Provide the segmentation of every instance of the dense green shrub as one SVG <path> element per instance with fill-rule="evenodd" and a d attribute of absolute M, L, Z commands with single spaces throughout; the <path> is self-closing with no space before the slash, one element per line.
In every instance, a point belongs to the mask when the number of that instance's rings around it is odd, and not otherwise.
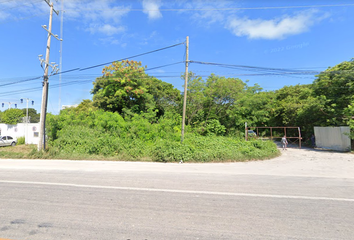
<path fill-rule="evenodd" d="M 87 112 L 77 111 L 74 109 L 67 109 L 57 116 L 49 116 L 47 124 L 50 148 L 47 153 L 48 157 L 71 156 L 104 156 L 122 160 L 143 160 L 163 162 L 177 162 L 181 161 L 188 162 L 233 161 L 241 161 L 253 159 L 264 159 L 276 156 L 278 152 L 274 143 L 269 142 L 255 141 L 246 142 L 241 138 L 216 136 L 224 131 L 224 127 L 217 121 L 212 120 L 208 122 L 206 136 L 193 133 L 189 126 L 186 126 L 186 133 L 183 144 L 181 141 L 181 119 L 180 115 L 172 113 L 167 113 L 156 122 L 150 122 L 154 118 L 144 116 L 144 114 L 134 114 L 126 121 L 117 113 L 106 112 L 101 110 Z"/>
<path fill-rule="evenodd" d="M 17 138 L 17 145 L 21 145 L 25 144 L 25 137 L 21 137 Z"/>

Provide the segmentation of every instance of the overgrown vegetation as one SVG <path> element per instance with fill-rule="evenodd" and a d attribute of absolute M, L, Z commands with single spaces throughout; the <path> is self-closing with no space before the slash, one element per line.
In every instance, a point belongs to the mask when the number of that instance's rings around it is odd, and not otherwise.
<path fill-rule="evenodd" d="M 73 159 L 112 159 L 146 161 L 175 162 L 179 161 L 190 162 L 244 161 L 252 159 L 264 159 L 273 157 L 279 154 L 274 143 L 253 139 L 249 142 L 244 141 L 244 125 L 246 121 L 249 126 L 300 126 L 305 141 L 313 132 L 313 126 L 334 126 L 349 125 L 354 129 L 354 60 L 342 63 L 319 74 L 313 84 L 290 86 L 274 91 L 265 92 L 259 85 L 248 86 L 246 81 L 236 78 L 228 78 L 212 74 L 205 79 L 190 72 L 188 78 L 187 110 L 186 117 L 186 135 L 183 143 L 180 143 L 182 103 L 183 95 L 171 85 L 146 74 L 141 62 L 127 61 L 117 62 L 104 68 L 101 76 L 94 81 L 93 100 L 84 100 L 78 107 L 62 110 L 59 115 L 48 114 L 47 121 L 48 149 L 44 152 L 31 151 L 28 157 L 35 158 L 65 158 L 69 156 Z M 289 131 L 289 135 L 298 133 Z"/>
<path fill-rule="evenodd" d="M 52 115 L 48 116 L 48 134 L 50 146 L 48 153 L 51 157 L 57 157 L 63 155 L 86 156 L 105 156 L 112 159 L 129 160 L 169 162 L 207 162 L 230 161 L 242 161 L 254 159 L 264 159 L 273 157 L 278 155 L 278 151 L 275 145 L 271 142 L 254 141 L 246 142 L 242 139 L 235 137 L 231 137 L 219 136 L 211 130 L 207 136 L 203 136 L 188 128 L 184 143 L 180 143 L 180 133 L 181 117 L 175 113 L 168 112 L 163 116 L 158 119 L 158 122 L 151 122 L 152 118 L 149 114 L 135 114 L 126 120 L 119 114 L 100 110 L 85 111 L 82 105 L 77 108 L 63 110 L 60 115 Z"/>
<path fill-rule="evenodd" d="M 24 115 L 22 111 L 22 110 L 14 108 L 6 110 L 0 114 L 0 121 L 7 124 L 14 125 L 20 122 L 21 122 L 21 120 Z"/>
<path fill-rule="evenodd" d="M 11 125 L 16 125 L 14 124 L 25 122 L 26 116 L 28 113 L 28 122 L 32 123 L 36 123 L 39 122 L 40 116 L 40 115 L 34 108 L 30 108 L 26 109 L 27 108 L 19 109 L 13 108 L 11 109 L 6 110 L 3 112 L 0 111 L 0 123 L 10 124 Z"/>
<path fill-rule="evenodd" d="M 17 138 L 17 145 L 21 145 L 25 144 L 25 137 L 21 137 Z"/>

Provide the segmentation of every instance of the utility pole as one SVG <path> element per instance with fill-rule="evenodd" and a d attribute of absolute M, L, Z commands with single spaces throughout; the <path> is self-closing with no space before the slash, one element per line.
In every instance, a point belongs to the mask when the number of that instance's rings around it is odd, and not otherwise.
<path fill-rule="evenodd" d="M 46 56 L 44 69 L 43 84 L 42 101 L 40 119 L 40 130 L 39 139 L 38 150 L 40 151 L 44 149 L 45 149 L 45 145 L 46 141 L 45 136 L 45 125 L 47 109 L 48 95 L 48 85 L 49 87 L 48 78 L 48 69 L 50 65 L 49 62 L 50 51 L 51 37 L 52 35 L 59 40 L 60 40 L 57 35 L 53 35 L 51 31 L 52 29 L 52 22 L 53 10 L 58 16 L 58 12 L 54 10 L 53 5 L 54 4 L 48 1 L 50 0 L 44 0 L 48 5 L 50 8 L 49 26 L 47 30 L 46 25 L 42 26 L 48 33 L 47 39 Z M 40 62 L 43 63 L 43 61 Z"/>
<path fill-rule="evenodd" d="M 63 30 L 64 12 L 64 0 L 61 0 L 61 18 L 60 33 L 60 37 L 63 38 Z M 61 106 L 61 89 L 62 75 L 60 72 L 59 77 L 59 101 L 58 108 L 60 114 Z M 62 59 L 63 43 L 64 42 L 60 41 L 60 55 L 59 68 L 62 69 Z"/>
<path fill-rule="evenodd" d="M 15 102 L 10 102 L 6 103 L 10 105 L 9 106 L 8 109 L 11 109 L 11 105 L 14 104 L 16 109 L 17 107 L 17 103 Z M 2 103 L 2 107 L 4 107 L 5 103 Z"/>
<path fill-rule="evenodd" d="M 21 99 L 20 100 L 22 105 L 23 101 L 24 100 L 26 100 L 27 103 L 26 108 L 26 122 L 28 122 L 28 102 L 31 100 L 32 101 L 32 105 L 34 105 L 34 100 L 28 98 L 25 98 Z"/>
<path fill-rule="evenodd" d="M 25 137 L 25 142 L 27 145 L 28 139 L 28 124 L 30 121 L 29 122 L 28 111 L 28 103 L 30 99 L 32 101 L 32 105 L 34 105 L 34 100 L 27 98 L 25 98 L 23 99 L 20 99 L 21 103 L 23 103 L 23 100 L 25 99 L 26 101 L 27 102 L 26 109 L 26 120 L 25 124 L 26 122 Z"/>
<path fill-rule="evenodd" d="M 185 70 L 185 75 L 184 92 L 183 110 L 182 122 L 181 137 L 181 143 L 183 143 L 184 137 L 185 120 L 187 99 L 187 86 L 189 74 L 188 73 L 188 69 L 189 59 L 188 61 L 189 55 L 189 38 L 187 35 L 186 40 L 186 53 Z"/>

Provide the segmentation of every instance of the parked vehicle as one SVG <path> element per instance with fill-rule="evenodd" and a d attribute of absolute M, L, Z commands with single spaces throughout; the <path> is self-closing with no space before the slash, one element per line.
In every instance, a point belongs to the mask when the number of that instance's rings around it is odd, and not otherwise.
<path fill-rule="evenodd" d="M 17 143 L 17 139 L 10 136 L 0 136 L 0 146 L 15 146 Z"/>
<path fill-rule="evenodd" d="M 252 130 L 248 130 L 248 137 L 257 137 L 257 133 Z"/>

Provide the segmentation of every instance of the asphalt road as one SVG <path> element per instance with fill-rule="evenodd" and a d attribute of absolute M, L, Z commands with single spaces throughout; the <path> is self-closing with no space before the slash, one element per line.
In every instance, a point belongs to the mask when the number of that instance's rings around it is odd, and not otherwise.
<path fill-rule="evenodd" d="M 73 161 L 15 160 L 0 160 L 0 238 L 13 239 L 177 239 L 353 239 L 354 231 L 354 171 L 354 155 L 290 149 L 279 158 L 265 161 L 241 163 L 207 164 L 179 164 Z"/>

